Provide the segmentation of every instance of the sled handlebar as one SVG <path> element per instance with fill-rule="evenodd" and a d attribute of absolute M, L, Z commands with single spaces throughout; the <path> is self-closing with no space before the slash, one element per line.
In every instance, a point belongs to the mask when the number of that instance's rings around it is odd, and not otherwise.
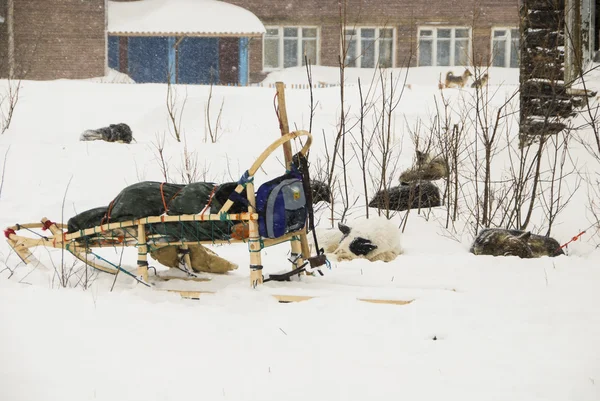
<path fill-rule="evenodd" d="M 306 142 L 300 152 L 303 156 L 307 156 L 307 154 L 312 142 L 312 135 L 308 131 L 300 130 L 299 131 L 295 131 L 282 136 L 277 140 L 270 145 L 257 159 L 253 164 L 248 171 L 249 177 L 252 177 L 258 170 L 262 164 L 267 158 L 270 154 L 278 148 L 285 143 L 302 136 L 306 136 L 307 138 Z"/>

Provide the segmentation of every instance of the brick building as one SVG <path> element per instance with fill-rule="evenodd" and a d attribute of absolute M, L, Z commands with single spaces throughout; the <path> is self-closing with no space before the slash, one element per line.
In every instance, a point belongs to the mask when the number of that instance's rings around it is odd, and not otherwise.
<path fill-rule="evenodd" d="M 432 0 L 424 2 L 420 0 L 398 0 L 394 1 L 374 0 L 344 0 L 340 9 L 337 1 L 309 0 L 289 2 L 262 0 L 228 0 L 249 10 L 259 17 L 268 30 L 263 40 L 250 40 L 250 72 L 252 80 L 259 80 L 269 71 L 303 64 L 304 54 L 310 59 L 312 64 L 337 66 L 339 56 L 342 52 L 342 41 L 346 44 L 346 64 L 355 67 L 373 67 L 377 65 L 396 67 L 407 66 L 460 66 L 473 64 L 517 67 L 519 32 L 518 2 L 514 0 Z"/>
<path fill-rule="evenodd" d="M 193 72 L 198 68 L 219 73 L 219 82 L 244 82 L 244 58 L 249 57 L 249 76 L 251 82 L 260 81 L 268 72 L 283 68 L 303 65 L 305 56 L 315 65 L 338 66 L 340 54 L 345 54 L 345 65 L 361 68 L 375 67 L 491 65 L 505 67 L 517 67 L 519 50 L 519 0 L 393 0 L 312 0 L 294 1 L 264 0 L 227 0 L 258 17 L 266 30 L 246 35 L 250 39 L 247 45 L 240 35 L 208 33 L 202 26 L 182 32 L 169 31 L 157 32 L 151 26 L 134 32 L 127 32 L 111 27 L 110 8 L 113 4 L 136 3 L 151 7 L 161 2 L 199 4 L 206 0 L 0 0 L 0 76 L 7 77 L 10 71 L 9 54 L 14 54 L 12 68 L 15 76 L 33 79 L 84 78 L 104 75 L 107 66 L 137 77 L 138 82 L 162 82 L 166 81 L 165 66 L 176 64 L 175 82 L 190 83 L 204 83 L 206 74 Z M 560 2 L 571 10 L 578 4 L 574 27 L 583 26 L 581 44 L 589 50 L 583 57 L 598 49 L 598 19 L 594 0 L 538 0 Z M 180 57 L 184 57 L 181 69 L 178 63 Z M 182 45 L 176 52 L 167 50 Z M 12 18 L 8 11 L 12 3 Z M 585 27 L 586 21 L 595 26 Z"/>
<path fill-rule="evenodd" d="M 106 36 L 105 27 L 106 23 L 105 0 L 0 0 L 0 14 L 5 22 L 0 24 L 0 76 L 7 77 L 11 69 L 15 78 L 43 80 L 66 78 L 85 78 L 104 75 L 105 69 Z M 9 9 L 12 4 L 12 16 Z"/>
<path fill-rule="evenodd" d="M 209 83 L 215 77 L 217 83 L 246 83 L 248 72 L 247 39 L 253 36 L 261 37 L 264 33 L 264 26 L 254 15 L 243 8 L 220 1 L 204 0 L 0 0 L 0 76 L 38 80 L 91 78 L 105 75 L 108 66 L 130 75 L 138 82 Z"/>

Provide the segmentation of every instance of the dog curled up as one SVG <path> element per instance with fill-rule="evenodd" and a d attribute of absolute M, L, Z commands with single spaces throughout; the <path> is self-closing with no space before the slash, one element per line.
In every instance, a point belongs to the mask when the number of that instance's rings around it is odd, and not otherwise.
<path fill-rule="evenodd" d="M 450 71 L 447 72 L 445 80 L 445 87 L 448 88 L 456 87 L 463 88 L 466 84 L 468 80 L 472 75 L 469 69 L 465 69 L 465 70 L 461 76 L 456 76 Z"/>
<path fill-rule="evenodd" d="M 448 168 L 446 160 L 441 155 L 433 156 L 428 152 L 422 152 L 416 149 L 416 162 L 414 166 L 406 170 L 400 174 L 400 182 L 408 183 L 423 180 L 436 180 L 447 177 L 448 172 Z"/>
<path fill-rule="evenodd" d="M 533 234 L 528 231 L 510 229 L 494 228 L 484 228 L 479 232 L 470 249 L 470 252 L 476 255 L 507 256 L 516 256 L 522 258 L 536 258 L 544 256 L 554 257 L 565 254 L 559 243 L 554 238 Z"/>
<path fill-rule="evenodd" d="M 377 261 L 390 262 L 403 252 L 401 245 L 400 230 L 391 222 L 385 218 L 377 216 L 368 219 L 364 218 L 355 219 L 352 223 L 352 227 L 339 223 L 337 229 L 317 228 L 317 236 L 320 244 L 328 255 L 339 261 L 347 261 L 355 259 L 366 259 L 373 262 Z"/>
<path fill-rule="evenodd" d="M 117 142 L 129 144 L 133 139 L 132 130 L 127 124 L 123 123 L 111 124 L 107 127 L 97 128 L 99 129 L 85 130 L 80 136 L 80 141 L 91 141 L 102 140 L 108 142 Z"/>

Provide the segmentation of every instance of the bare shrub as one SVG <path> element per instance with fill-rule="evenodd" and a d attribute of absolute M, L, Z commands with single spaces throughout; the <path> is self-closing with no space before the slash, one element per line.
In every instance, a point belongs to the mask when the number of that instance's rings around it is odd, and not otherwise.
<path fill-rule="evenodd" d="M 553 225 L 557 217 L 564 209 L 578 190 L 581 184 L 581 177 L 577 174 L 578 170 L 578 166 L 570 159 L 570 142 L 572 135 L 572 131 L 568 129 L 563 131 L 555 136 L 551 136 L 548 141 L 547 161 L 549 168 L 548 173 L 540 180 L 541 204 L 547 225 L 546 236 L 550 236 Z M 574 180 L 569 188 L 569 184 L 571 176 Z"/>
<path fill-rule="evenodd" d="M 179 142 L 181 142 L 182 128 L 181 123 L 188 96 L 186 87 L 185 95 L 180 105 L 178 90 L 175 85 L 172 84 L 170 79 L 167 79 L 166 105 L 169 123 L 169 133 Z"/>
<path fill-rule="evenodd" d="M 440 156 L 446 162 L 447 174 L 444 179 L 445 183 L 445 188 L 443 194 L 443 203 L 446 207 L 446 216 L 444 227 L 447 229 L 453 228 L 454 233 L 456 233 L 454 225 L 458 218 L 460 209 L 460 198 L 462 184 L 460 179 L 463 164 L 466 157 L 468 144 L 466 139 L 465 130 L 465 115 L 461 114 L 459 119 L 455 122 L 451 113 L 450 102 L 441 89 L 440 96 L 435 98 L 436 115 L 432 119 L 430 129 L 437 144 L 436 148 L 439 149 Z"/>
<path fill-rule="evenodd" d="M 21 85 L 21 80 L 16 81 L 9 78 L 7 81 L 7 86 L 3 93 L 0 93 L 0 135 L 4 134 L 5 131 L 9 129 L 14 113 L 16 107 L 19 100 L 19 96 Z"/>
<path fill-rule="evenodd" d="M 360 113 L 358 126 L 359 128 L 359 137 L 352 135 L 353 141 L 352 148 L 361 170 L 363 196 L 365 203 L 365 208 L 366 218 L 369 218 L 369 194 L 367 182 L 368 170 L 369 163 L 372 153 L 370 150 L 373 144 L 374 139 L 374 135 L 367 133 L 366 130 L 365 120 L 367 115 L 372 107 L 372 103 L 370 101 L 370 94 L 373 88 L 373 80 L 365 96 L 363 96 L 362 84 L 359 77 L 358 83 L 360 102 Z"/>
<path fill-rule="evenodd" d="M 223 98 L 217 114 L 217 116 L 213 127 L 211 123 L 211 106 L 213 90 L 213 85 L 211 81 L 208 99 L 205 108 L 205 143 L 207 140 L 206 134 L 208 133 L 211 143 L 216 143 L 222 134 L 223 133 L 219 131 L 222 129 L 221 124 L 221 120 L 224 103 L 225 99 Z"/>
<path fill-rule="evenodd" d="M 168 162 L 165 158 L 165 152 L 164 154 L 165 144 L 165 134 L 161 134 L 157 133 L 155 141 L 151 144 L 155 147 L 155 159 L 159 165 L 161 173 L 165 182 L 169 182 L 169 169 Z"/>

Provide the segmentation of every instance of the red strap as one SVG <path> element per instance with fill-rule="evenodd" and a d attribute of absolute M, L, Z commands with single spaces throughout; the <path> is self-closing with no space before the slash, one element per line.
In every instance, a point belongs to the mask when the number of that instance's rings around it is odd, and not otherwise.
<path fill-rule="evenodd" d="M 176 192 L 169 201 L 169 204 L 180 194 L 185 187 L 184 185 L 183 187 Z"/>
<path fill-rule="evenodd" d="M 202 211 L 200 216 L 204 216 L 205 211 L 208 209 L 211 203 L 216 190 L 218 187 L 218 185 L 215 185 L 212 190 L 210 196 L 209 194 L 209 199 L 206 205 Z"/>
<path fill-rule="evenodd" d="M 100 225 L 104 225 L 105 221 L 107 222 L 105 223 L 110 223 L 110 221 L 112 209 L 114 205 L 114 198 L 113 201 L 111 201 L 108 207 L 107 211 L 103 217 Z"/>
<path fill-rule="evenodd" d="M 565 247 L 572 242 L 577 241 L 582 235 L 586 233 L 586 231 L 583 231 L 581 232 L 575 236 L 569 241 L 560 247 L 559 249 L 561 249 Z"/>
<path fill-rule="evenodd" d="M 54 223 L 55 225 L 55 223 L 49 220 L 47 220 L 43 223 L 42 230 L 44 231 L 48 230 Z"/>
<path fill-rule="evenodd" d="M 163 202 L 164 209 L 164 213 L 166 213 L 168 209 L 165 199 L 164 194 L 163 187 L 165 183 L 163 181 L 160 186 L 161 197 Z"/>
<path fill-rule="evenodd" d="M 7 239 L 10 239 L 10 235 L 13 234 L 17 235 L 16 234 L 16 233 L 13 229 L 9 228 L 8 228 L 4 230 L 4 234 Z"/>

